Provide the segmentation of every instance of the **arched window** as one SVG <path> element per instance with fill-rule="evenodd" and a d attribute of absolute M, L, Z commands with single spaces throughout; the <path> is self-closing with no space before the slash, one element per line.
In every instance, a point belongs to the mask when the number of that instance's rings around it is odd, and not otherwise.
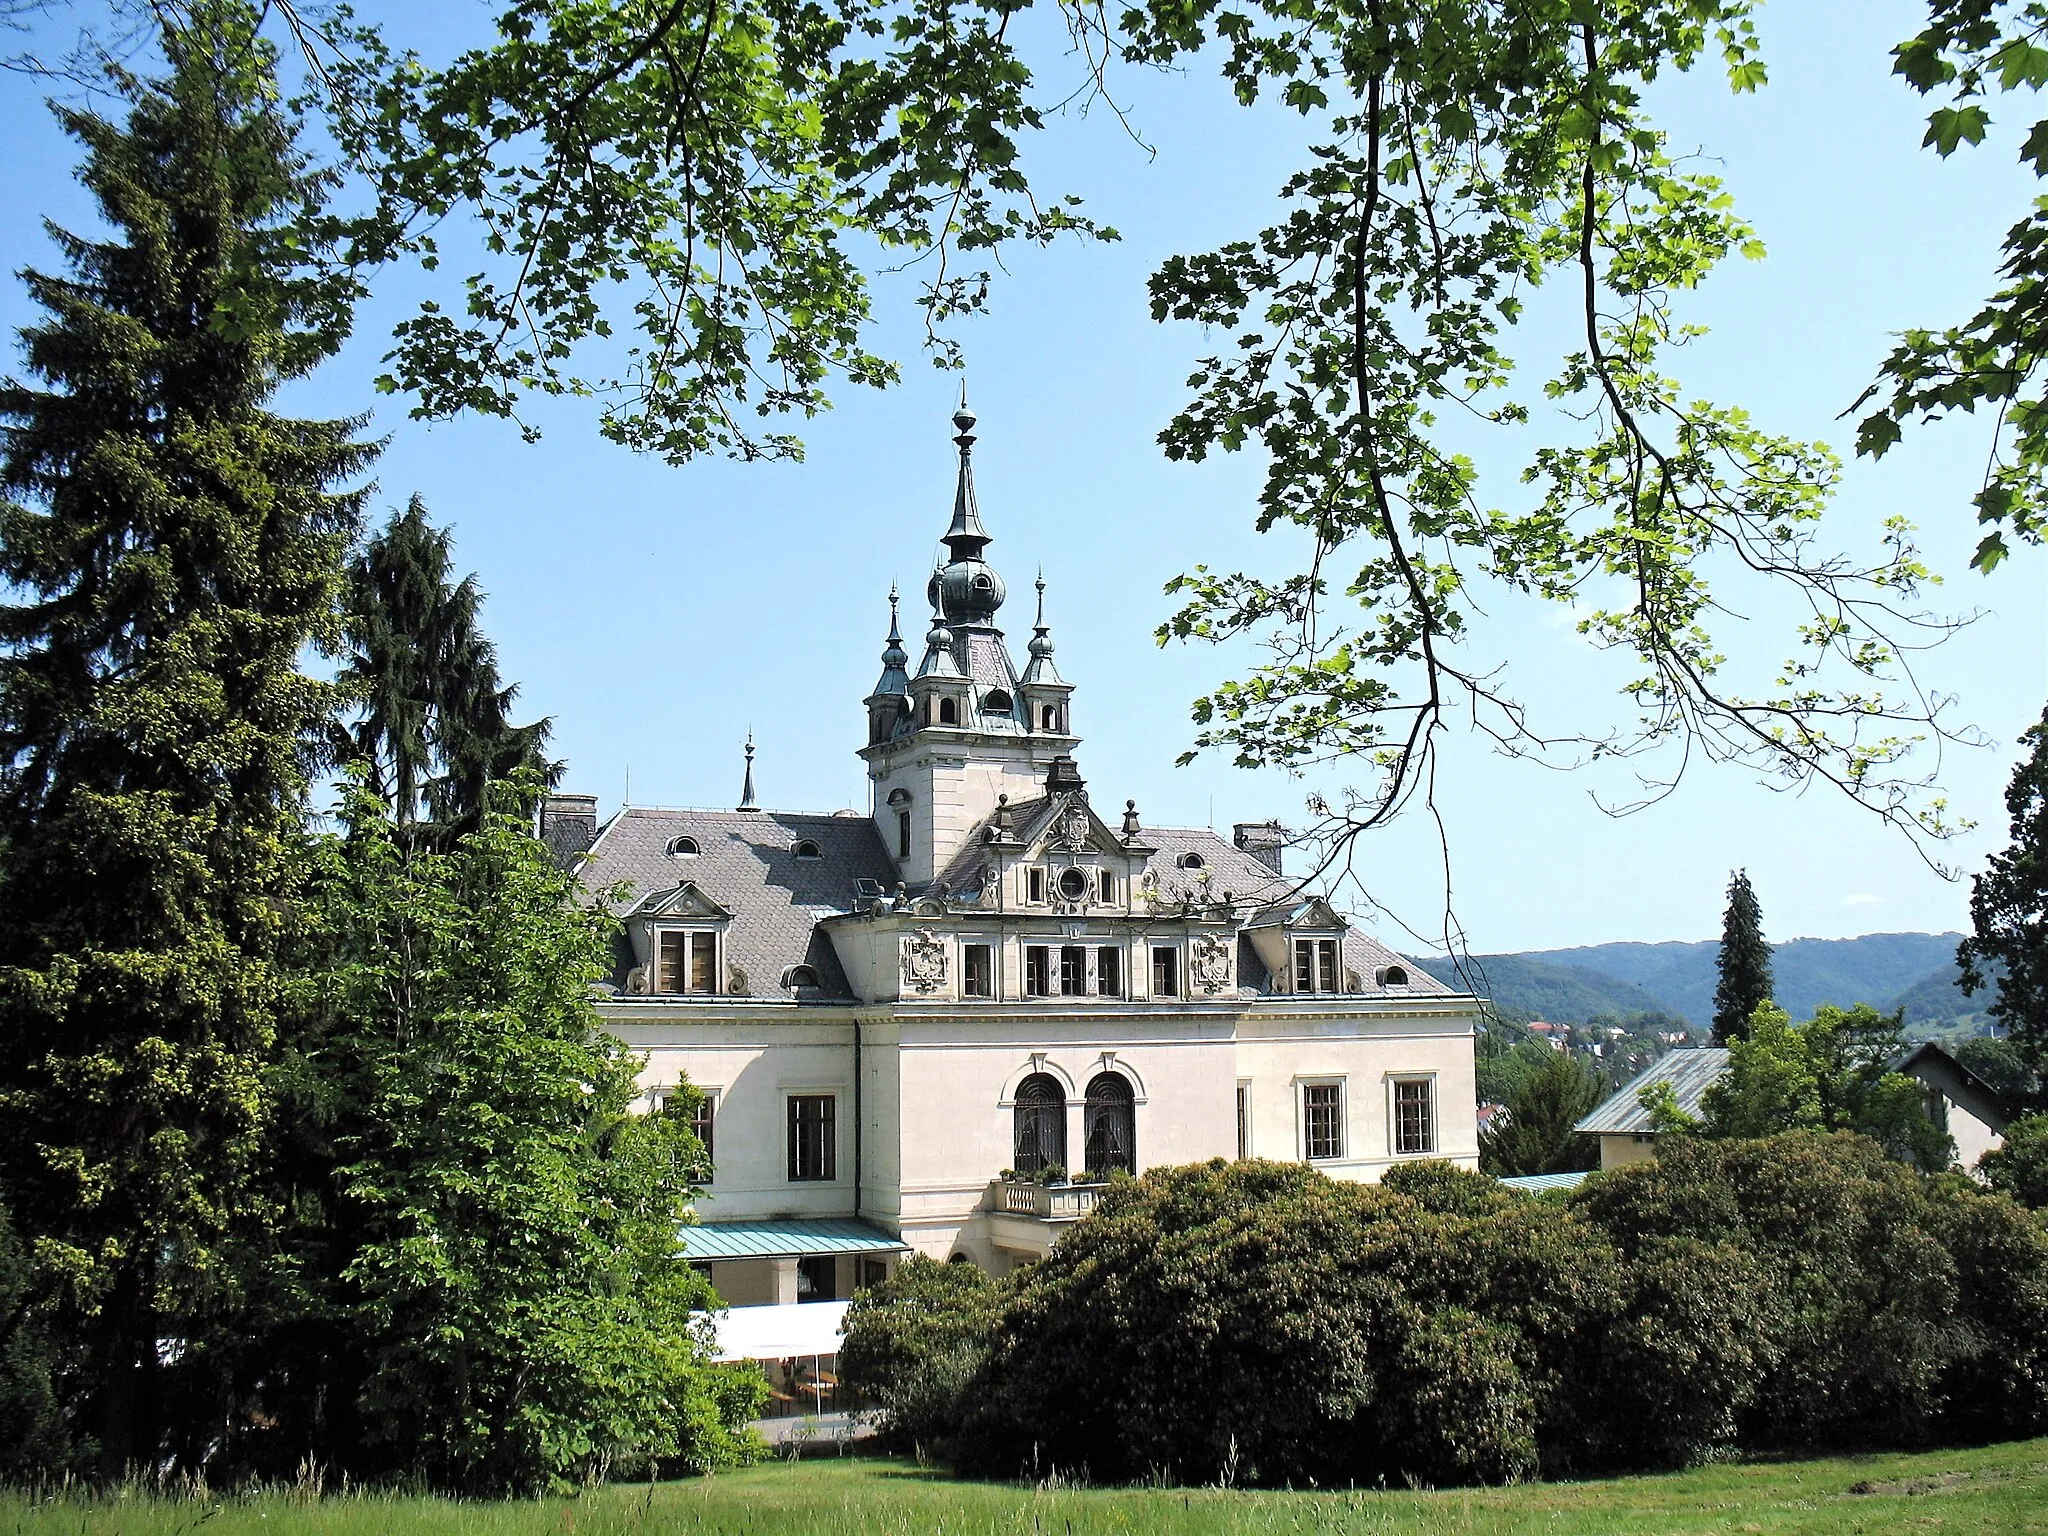
<path fill-rule="evenodd" d="M 1200 854 L 1191 851 L 1181 855 L 1177 861 L 1178 867 L 1184 870 L 1193 871 L 1201 869 L 1205 866 L 1205 862 Z"/>
<path fill-rule="evenodd" d="M 795 858 L 803 860 L 816 860 L 822 857 L 819 845 L 814 841 L 806 839 L 798 842 L 793 846 L 793 854 Z"/>
<path fill-rule="evenodd" d="M 1047 731 L 1057 731 L 1059 726 L 1057 706 L 1047 705 L 1043 707 L 1041 716 L 1042 728 Z"/>
<path fill-rule="evenodd" d="M 1066 1166 L 1066 1106 L 1064 1090 L 1058 1080 L 1047 1074 L 1039 1073 L 1027 1077 L 1017 1090 L 1014 1111 L 1014 1169 L 1020 1173 L 1034 1174 L 1051 1165 Z"/>
<path fill-rule="evenodd" d="M 1391 965 L 1381 969 L 1378 976 L 1379 984 L 1383 987 L 1404 987 L 1410 984 L 1409 974 L 1403 966 Z"/>
<path fill-rule="evenodd" d="M 666 851 L 670 856 L 685 857 L 693 857 L 700 854 L 699 844 L 692 838 L 687 836 L 678 836 L 670 841 Z"/>
<path fill-rule="evenodd" d="M 1089 892 L 1090 882 L 1085 871 L 1078 868 L 1069 868 L 1059 873 L 1058 886 L 1061 896 L 1067 901 L 1079 901 L 1085 898 Z"/>
<path fill-rule="evenodd" d="M 800 964 L 788 968 L 783 974 L 782 985 L 788 989 L 807 988 L 815 989 L 819 984 L 817 972 L 812 966 Z"/>
<path fill-rule="evenodd" d="M 1084 1114 L 1086 1167 L 1091 1173 L 1105 1174 L 1117 1168 L 1136 1172 L 1134 1095 L 1127 1079 L 1117 1073 L 1107 1072 L 1099 1074 L 1087 1084 Z"/>
<path fill-rule="evenodd" d="M 984 713 L 995 715 L 1009 715 L 1013 709 L 1013 699 L 1007 692 L 996 688 L 985 695 L 982 706 Z"/>
<path fill-rule="evenodd" d="M 944 698 L 939 701 L 939 723 L 946 725 L 958 725 L 958 711 L 957 702 L 951 698 Z"/>

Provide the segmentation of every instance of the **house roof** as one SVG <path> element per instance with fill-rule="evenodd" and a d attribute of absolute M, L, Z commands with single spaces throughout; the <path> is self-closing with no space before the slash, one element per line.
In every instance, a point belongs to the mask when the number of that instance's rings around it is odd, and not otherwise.
<path fill-rule="evenodd" d="M 871 820 L 865 815 L 679 810 L 625 807 L 605 825 L 579 873 L 584 886 L 596 894 L 623 884 L 626 895 L 609 908 L 622 917 L 649 896 L 687 884 L 733 914 L 725 939 L 727 962 L 742 969 L 753 997 L 793 999 L 798 993 L 782 984 L 782 976 L 794 965 L 809 965 L 818 976 L 818 1000 L 847 1000 L 853 995 L 828 937 L 815 926 L 821 917 L 853 907 L 856 879 L 869 878 L 886 888 L 896 884 L 896 868 Z M 680 836 L 693 840 L 699 852 L 680 857 L 667 851 Z M 818 858 L 797 858 L 795 848 L 804 841 L 817 844 Z"/>
<path fill-rule="evenodd" d="M 1642 1107 L 1639 1096 L 1643 1089 L 1658 1083 L 1669 1083 L 1678 1108 L 1689 1115 L 1699 1115 L 1704 1094 L 1727 1068 L 1730 1053 L 1721 1047 L 1671 1051 L 1612 1095 L 1574 1127 L 1577 1131 L 1594 1134 L 1648 1134 L 1652 1129 L 1649 1112 Z"/>
<path fill-rule="evenodd" d="M 1890 1070 L 1912 1076 L 1932 1087 L 1994 1131 L 2002 1133 L 2012 1117 L 2013 1107 L 2009 1100 L 1945 1050 L 1932 1042 L 1926 1042 L 1905 1051 L 1890 1064 Z"/>
<path fill-rule="evenodd" d="M 1525 1193 L 1538 1193 L 1556 1190 L 1569 1190 L 1577 1188 L 1587 1177 L 1589 1170 L 1560 1173 L 1501 1177 L 1496 1181 L 1505 1188 Z"/>
<path fill-rule="evenodd" d="M 806 1257 L 842 1254 L 877 1254 L 905 1251 L 906 1244 L 862 1220 L 850 1219 L 793 1219 L 715 1222 L 686 1226 L 680 1230 L 685 1258 L 694 1263 L 738 1259 Z"/>

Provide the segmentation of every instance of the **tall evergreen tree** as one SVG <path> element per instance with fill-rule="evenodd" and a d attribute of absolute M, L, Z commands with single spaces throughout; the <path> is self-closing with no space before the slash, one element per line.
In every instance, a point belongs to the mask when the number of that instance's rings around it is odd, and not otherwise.
<path fill-rule="evenodd" d="M 1771 946 L 1764 939 L 1759 904 L 1744 870 L 1731 876 L 1720 949 L 1712 1037 L 1715 1046 L 1726 1046 L 1730 1041 L 1747 1037 L 1750 1020 L 1757 1007 L 1772 998 Z"/>
<path fill-rule="evenodd" d="M 1970 993 L 1993 985 L 1997 995 L 1987 1011 L 2005 1027 L 2023 1060 L 2038 1073 L 2048 1066 L 2048 710 L 2042 720 L 2024 733 L 2020 743 L 2030 749 L 2012 776 L 2006 794 L 2011 840 L 2006 851 L 1990 856 L 1987 870 L 1974 880 L 1971 902 L 1972 932 L 1958 948 L 1963 988 Z"/>
<path fill-rule="evenodd" d="M 528 769 L 553 782 L 560 766 L 545 759 L 550 720 L 515 726 L 509 716 L 518 687 L 501 683 L 494 647 L 479 628 L 482 594 L 473 574 L 452 582 L 449 533 L 433 527 L 417 494 L 350 563 L 346 623 L 351 653 L 341 678 L 360 708 L 354 723 L 342 728 L 342 756 L 363 763 L 371 789 L 384 799 L 401 831 L 422 831 L 444 843 L 477 825 L 488 785 Z"/>
<path fill-rule="evenodd" d="M 374 459 L 355 422 L 291 420 L 267 408 L 280 383 L 306 374 L 346 334 L 348 289 L 302 264 L 328 183 L 294 147 L 253 10 L 235 0 L 195 0 L 164 33 L 165 78 L 120 81 L 131 102 L 125 126 L 88 111 L 59 109 L 108 230 L 103 239 L 52 230 L 70 273 L 25 278 L 46 317 L 22 333 L 32 383 L 0 384 L 0 571 L 8 599 L 0 609 L 0 1184 L 36 1256 L 38 1304 L 60 1341 L 66 1410 L 110 1476 L 206 1441 L 225 1412 L 226 1372 L 271 1213 L 262 1155 L 281 977 L 277 952 L 294 885 L 310 757 L 331 710 L 331 690 L 298 670 L 308 644 L 332 644 L 342 564 L 364 493 L 338 489 Z"/>

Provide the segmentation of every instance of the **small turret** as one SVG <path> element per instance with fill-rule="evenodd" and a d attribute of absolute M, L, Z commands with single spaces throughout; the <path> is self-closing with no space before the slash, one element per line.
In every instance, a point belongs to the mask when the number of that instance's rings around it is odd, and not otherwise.
<path fill-rule="evenodd" d="M 1068 736 L 1072 734 L 1069 714 L 1072 689 L 1059 674 L 1052 658 L 1054 649 L 1044 615 L 1045 580 L 1041 571 L 1036 581 L 1038 608 L 1033 635 L 1027 647 L 1031 658 L 1019 680 L 1019 694 L 1024 703 L 1026 729 L 1041 735 Z"/>
<path fill-rule="evenodd" d="M 890 619 L 889 628 L 881 658 L 883 670 L 874 689 L 865 701 L 870 713 L 870 745 L 888 740 L 909 714 L 909 679 L 907 670 L 909 659 L 900 634 L 898 610 L 899 594 L 893 582 L 889 596 Z"/>

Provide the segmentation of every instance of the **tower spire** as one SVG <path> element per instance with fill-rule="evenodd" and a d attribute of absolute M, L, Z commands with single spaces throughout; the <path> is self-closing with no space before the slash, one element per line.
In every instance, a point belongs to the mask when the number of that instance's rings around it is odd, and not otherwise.
<path fill-rule="evenodd" d="M 1032 637 L 1026 646 L 1030 659 L 1020 680 L 1021 685 L 1048 684 L 1065 686 L 1052 659 L 1054 648 L 1045 619 L 1044 606 L 1046 583 L 1041 568 L 1035 583 L 1037 594 L 1037 613 Z"/>
<path fill-rule="evenodd" d="M 755 749 L 750 728 L 744 749 L 745 765 L 741 803 L 736 809 L 743 812 L 758 812 L 760 808 L 757 803 L 753 775 L 753 765 L 755 754 Z"/>
<path fill-rule="evenodd" d="M 959 469 L 952 520 L 944 539 L 955 561 L 980 558 L 985 547 L 991 540 L 980 520 L 972 470 L 971 453 L 977 416 L 968 404 L 964 382 L 960 404 L 952 418 L 957 430 L 954 440 L 959 448 Z"/>

